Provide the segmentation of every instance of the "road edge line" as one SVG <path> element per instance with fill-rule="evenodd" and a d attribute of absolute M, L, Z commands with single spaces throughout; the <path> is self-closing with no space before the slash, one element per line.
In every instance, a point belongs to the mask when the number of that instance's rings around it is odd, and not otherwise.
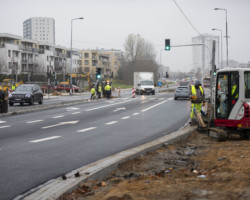
<path fill-rule="evenodd" d="M 85 181 L 88 179 L 100 179 L 104 178 L 107 174 L 113 170 L 121 163 L 126 161 L 126 160 L 135 158 L 135 157 L 143 155 L 156 149 L 161 147 L 165 144 L 172 144 L 178 141 L 182 140 L 186 138 L 196 130 L 197 126 L 187 126 L 182 129 L 169 134 L 150 142 L 140 145 L 118 153 L 107 157 L 72 171 L 65 175 L 68 179 L 64 180 L 60 177 L 49 181 L 44 184 L 37 187 L 33 189 L 22 195 L 17 196 L 14 200 L 20 200 L 18 199 L 27 200 L 56 200 L 60 198 L 64 194 L 70 192 L 79 186 L 80 183 Z M 77 172 L 80 174 L 80 177 L 74 177 Z"/>

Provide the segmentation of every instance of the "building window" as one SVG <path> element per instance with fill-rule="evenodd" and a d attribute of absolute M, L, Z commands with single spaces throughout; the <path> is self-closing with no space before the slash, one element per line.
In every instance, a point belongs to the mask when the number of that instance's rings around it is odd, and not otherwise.
<path fill-rule="evenodd" d="M 89 58 L 89 53 L 84 53 L 84 58 Z"/>
<path fill-rule="evenodd" d="M 84 60 L 84 65 L 89 65 L 89 61 L 88 60 Z"/>
<path fill-rule="evenodd" d="M 8 50 L 8 57 L 11 57 L 11 50 Z"/>

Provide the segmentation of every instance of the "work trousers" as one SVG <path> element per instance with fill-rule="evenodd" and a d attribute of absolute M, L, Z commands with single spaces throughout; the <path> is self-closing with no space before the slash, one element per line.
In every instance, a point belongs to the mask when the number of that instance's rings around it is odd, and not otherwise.
<path fill-rule="evenodd" d="M 202 103 L 193 103 L 192 102 L 191 107 L 190 119 L 195 119 L 194 110 L 195 108 L 200 114 L 202 107 Z"/>

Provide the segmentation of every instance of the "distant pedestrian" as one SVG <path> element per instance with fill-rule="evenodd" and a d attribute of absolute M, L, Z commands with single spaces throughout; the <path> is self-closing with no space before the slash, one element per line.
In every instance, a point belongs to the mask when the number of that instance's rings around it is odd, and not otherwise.
<path fill-rule="evenodd" d="M 94 100 L 96 96 L 95 95 L 95 89 L 94 84 L 91 89 L 91 101 L 93 98 Z"/>
<path fill-rule="evenodd" d="M 107 85 L 105 87 L 105 92 L 107 96 L 108 99 L 110 99 L 111 93 L 111 87 L 108 82 Z"/>
<path fill-rule="evenodd" d="M 102 87 L 100 83 L 97 90 L 98 98 L 99 100 L 101 97 Z"/>

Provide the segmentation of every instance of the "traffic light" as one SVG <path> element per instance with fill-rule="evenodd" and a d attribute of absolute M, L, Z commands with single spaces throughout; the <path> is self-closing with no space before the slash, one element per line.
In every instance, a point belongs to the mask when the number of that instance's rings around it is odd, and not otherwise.
<path fill-rule="evenodd" d="M 169 78 L 168 72 L 166 72 L 166 78 Z"/>
<path fill-rule="evenodd" d="M 170 49 L 170 39 L 165 39 L 165 50 L 169 51 Z"/>
<path fill-rule="evenodd" d="M 96 79 L 100 79 L 101 77 L 101 68 L 96 68 Z"/>

